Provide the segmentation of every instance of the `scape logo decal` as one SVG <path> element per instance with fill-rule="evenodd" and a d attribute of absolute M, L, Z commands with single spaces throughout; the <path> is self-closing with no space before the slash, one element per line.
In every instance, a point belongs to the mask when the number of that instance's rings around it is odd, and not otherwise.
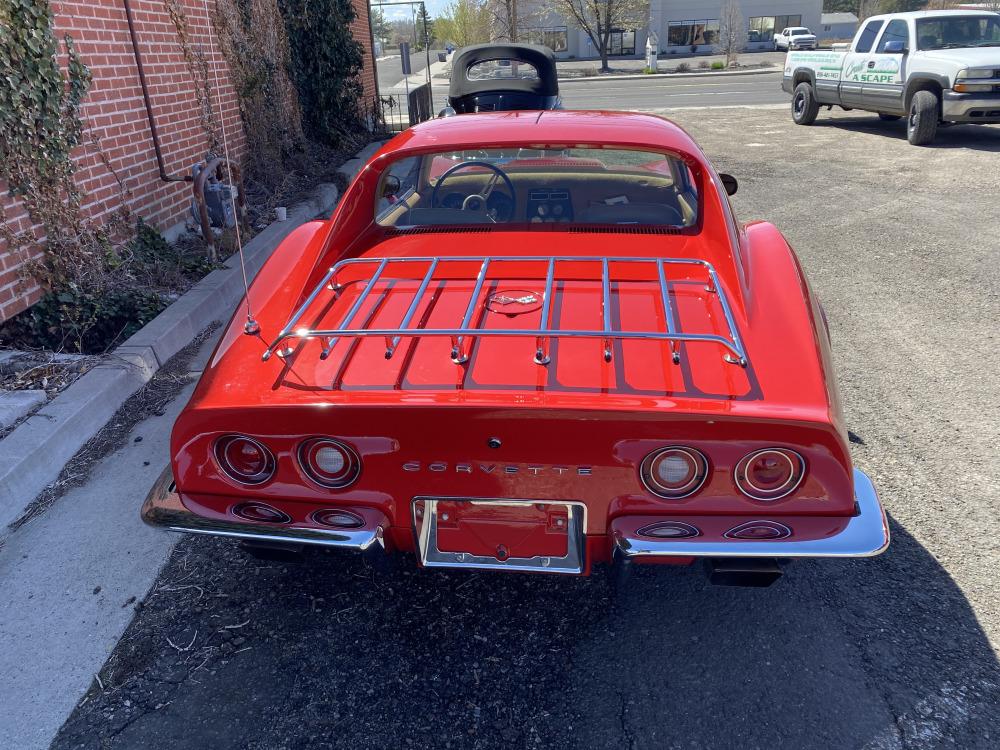
<path fill-rule="evenodd" d="M 856 61 L 849 64 L 844 73 L 844 79 L 864 83 L 879 83 L 883 84 L 896 82 L 896 75 L 900 69 L 899 62 L 892 58 L 877 60 L 877 68 L 867 68 L 867 61 Z"/>

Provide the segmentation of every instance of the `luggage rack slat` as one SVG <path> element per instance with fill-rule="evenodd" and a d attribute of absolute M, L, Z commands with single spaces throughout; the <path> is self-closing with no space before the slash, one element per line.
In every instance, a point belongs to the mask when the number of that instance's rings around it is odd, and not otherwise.
<path fill-rule="evenodd" d="M 351 258 L 335 263 L 261 356 L 266 361 L 274 352 L 283 357 L 292 353 L 291 347 L 278 348 L 289 339 L 318 338 L 325 341 L 320 357 L 326 359 L 341 337 L 386 337 L 386 359 L 392 358 L 402 337 L 449 337 L 451 341 L 451 359 L 458 365 L 469 360 L 469 340 L 478 336 L 503 337 L 534 337 L 536 344 L 533 360 L 541 366 L 550 363 L 549 344 L 551 338 L 591 338 L 601 340 L 604 361 L 611 362 L 613 340 L 648 340 L 669 342 L 674 363 L 681 361 L 677 346 L 684 342 L 704 342 L 717 344 L 725 350 L 724 360 L 746 368 L 748 360 L 731 307 L 712 264 L 702 259 L 581 256 L 459 256 L 443 257 Z M 545 281 L 538 328 L 485 329 L 473 323 L 483 288 L 492 268 L 508 263 L 544 265 L 537 277 Z M 559 282 L 558 265 L 565 264 L 600 264 L 600 277 L 573 275 L 572 280 L 599 281 L 601 285 L 601 329 L 553 328 L 550 321 L 553 290 Z M 705 291 L 717 297 L 726 325 L 727 335 L 682 331 L 673 306 L 667 270 L 668 266 L 689 266 L 702 269 L 707 277 Z M 416 265 L 426 264 L 426 272 L 399 277 L 421 281 L 398 327 L 369 327 L 367 319 L 360 327 L 350 327 L 355 316 L 389 267 L 397 264 Z M 478 263 L 474 285 L 459 327 L 422 328 L 426 320 L 419 321 L 414 329 L 410 326 L 428 287 L 436 274 L 449 280 L 472 280 L 472 275 L 446 274 L 444 270 L 448 265 Z M 658 285 L 664 329 L 633 331 L 615 329 L 612 320 L 612 285 L 629 281 L 642 281 Z M 370 277 L 359 279 L 366 284 L 337 327 L 332 329 L 295 327 L 325 287 L 339 296 L 345 287 L 337 279 L 346 270 L 366 266 L 374 269 Z M 614 267 L 622 264 L 653 264 L 651 279 L 615 279 Z M 519 278 L 526 277 L 523 268 L 518 270 Z"/>

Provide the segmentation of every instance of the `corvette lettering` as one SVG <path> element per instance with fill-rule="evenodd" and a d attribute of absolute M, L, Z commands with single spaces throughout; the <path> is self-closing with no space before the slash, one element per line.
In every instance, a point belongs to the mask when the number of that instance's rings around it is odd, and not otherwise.
<path fill-rule="evenodd" d="M 522 473 L 534 475 L 546 474 L 588 476 L 592 476 L 592 466 L 568 466 L 516 464 L 474 463 L 451 463 L 440 461 L 429 462 L 425 464 L 418 461 L 408 461 L 403 463 L 402 469 L 408 472 L 416 472 L 427 471 L 439 473 L 489 474 L 505 474 L 509 475 Z"/>

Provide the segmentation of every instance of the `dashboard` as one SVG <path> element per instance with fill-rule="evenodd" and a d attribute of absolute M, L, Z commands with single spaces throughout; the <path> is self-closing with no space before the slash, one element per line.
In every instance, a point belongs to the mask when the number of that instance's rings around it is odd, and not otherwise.
<path fill-rule="evenodd" d="M 527 198 L 526 219 L 532 223 L 556 223 L 571 222 L 573 218 L 573 207 L 569 190 L 561 188 L 547 188 L 543 189 L 534 189 L 530 191 Z"/>
<path fill-rule="evenodd" d="M 527 195 L 524 220 L 533 223 L 564 223 L 573 221 L 574 213 L 570 191 L 566 188 L 553 187 L 549 188 L 532 189 Z M 516 221 L 517 208 L 510 196 L 500 189 L 494 189 L 487 199 L 487 214 L 496 222 Z M 442 208 L 461 209 L 467 195 L 457 191 L 446 194 L 441 203 Z"/>

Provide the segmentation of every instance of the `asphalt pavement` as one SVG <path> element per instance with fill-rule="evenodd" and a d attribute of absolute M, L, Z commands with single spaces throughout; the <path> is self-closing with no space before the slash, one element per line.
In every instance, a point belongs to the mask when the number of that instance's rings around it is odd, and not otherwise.
<path fill-rule="evenodd" d="M 376 61 L 377 78 L 380 91 L 384 91 L 402 86 L 403 75 L 402 70 L 402 61 L 399 53 L 379 58 Z M 418 52 L 410 51 L 411 75 L 423 72 L 427 65 L 427 54 L 423 51 Z M 438 60 L 438 50 L 430 50 L 430 60 L 432 64 Z"/>
<path fill-rule="evenodd" d="M 641 76 L 625 79 L 582 79 L 560 83 L 560 91 L 565 109 L 629 110 L 644 111 L 676 108 L 738 106 L 754 106 L 766 104 L 785 104 L 789 97 L 780 90 L 781 78 L 780 70 L 763 73 L 733 75 L 725 74 L 705 74 L 693 76 L 675 75 L 651 78 Z"/>
<path fill-rule="evenodd" d="M 871 474 L 889 513 L 894 543 L 879 559 L 798 561 L 769 589 L 734 589 L 709 586 L 699 568 L 642 568 L 617 596 L 602 571 L 587 579 L 417 570 L 408 556 L 380 566 L 360 557 L 317 551 L 298 563 L 256 561 L 225 540 L 190 538 L 179 542 L 125 634 L 52 746 L 56 748 L 201 748 L 267 750 L 348 747 L 728 748 L 884 750 L 993 749 L 1000 745 L 1000 582 L 999 418 L 1000 361 L 995 355 L 1000 300 L 995 197 L 1000 189 L 1000 127 L 946 128 L 932 148 L 910 147 L 903 126 L 861 113 L 823 113 L 815 127 L 796 127 L 782 109 L 711 108 L 673 112 L 719 167 L 741 180 L 733 202 L 741 218 L 774 221 L 795 247 L 829 318 L 839 381 L 857 465 Z M 135 504 L 122 512 L 136 513 L 145 488 L 135 487 Z"/>

